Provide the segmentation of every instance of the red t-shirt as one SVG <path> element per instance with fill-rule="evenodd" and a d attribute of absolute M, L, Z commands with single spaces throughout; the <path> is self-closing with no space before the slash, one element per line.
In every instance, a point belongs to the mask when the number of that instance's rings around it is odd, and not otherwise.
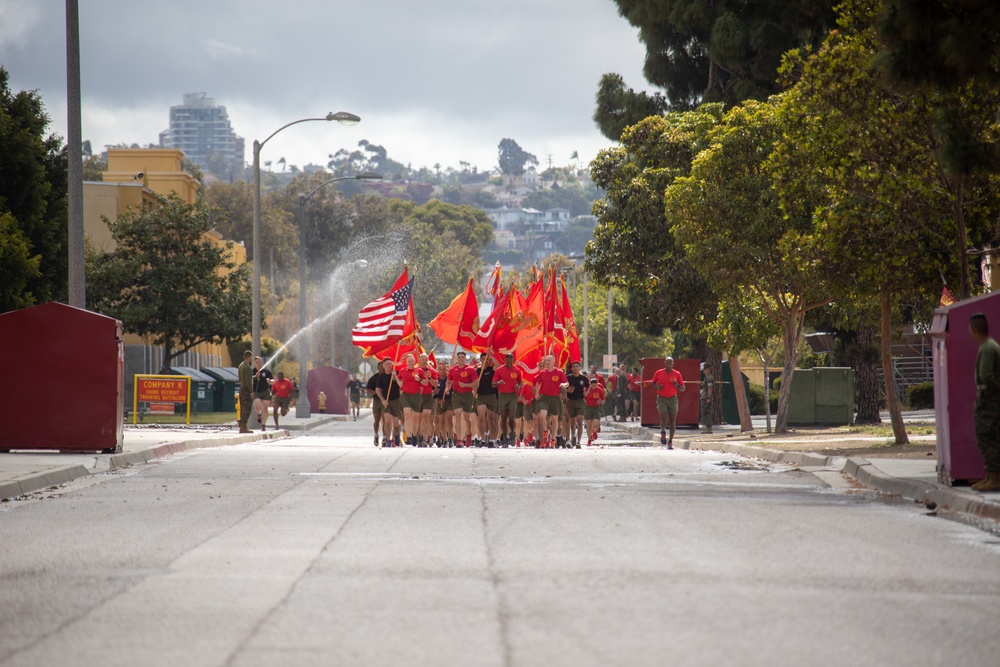
<path fill-rule="evenodd" d="M 470 393 L 474 390 L 470 387 L 463 386 L 459 383 L 472 383 L 476 382 L 478 378 L 478 374 L 475 368 L 467 364 L 464 366 L 456 366 L 451 368 L 448 375 L 448 379 L 453 383 L 453 391 L 459 393 Z"/>
<path fill-rule="evenodd" d="M 628 386 L 631 391 L 636 392 L 640 391 L 641 385 L 641 379 L 639 375 L 628 375 Z"/>
<path fill-rule="evenodd" d="M 520 381 L 523 373 L 515 367 L 508 368 L 507 366 L 501 366 L 495 370 L 493 379 L 497 384 L 497 389 L 498 393 L 513 394 L 517 393 L 517 385 Z"/>
<path fill-rule="evenodd" d="M 519 393 L 519 402 L 525 405 L 530 404 L 534 399 L 534 386 L 529 383 L 524 383 Z"/>
<path fill-rule="evenodd" d="M 677 395 L 678 391 L 674 383 L 674 379 L 683 386 L 684 380 L 680 372 L 673 368 L 669 373 L 663 368 L 656 370 L 651 381 L 653 385 L 659 383 L 664 386 L 657 389 L 657 395 L 665 398 L 669 398 Z"/>
<path fill-rule="evenodd" d="M 606 396 L 606 392 L 602 383 L 596 381 L 590 385 L 590 386 L 584 397 L 585 404 L 592 407 L 596 407 L 601 405 Z"/>
<path fill-rule="evenodd" d="M 286 379 L 277 380 L 270 386 L 274 395 L 280 398 L 286 398 L 290 396 L 294 389 L 294 384 L 286 378 Z"/>
<path fill-rule="evenodd" d="M 421 394 L 427 395 L 432 394 L 438 385 L 439 373 L 433 368 L 429 366 L 421 369 L 424 371 L 425 376 L 429 381 L 427 385 L 421 387 Z"/>
<path fill-rule="evenodd" d="M 400 389 L 402 393 L 411 394 L 418 394 L 422 393 L 422 385 L 420 381 L 425 377 L 424 370 L 418 367 L 411 369 L 405 368 L 397 371 L 397 376 L 400 382 Z"/>
<path fill-rule="evenodd" d="M 541 395 L 552 396 L 560 395 L 561 384 L 568 382 L 566 374 L 560 369 L 557 368 L 550 371 L 542 369 L 539 374 L 536 381 L 539 387 L 539 391 Z"/>
<path fill-rule="evenodd" d="M 606 382 L 604 377 L 598 373 L 593 374 L 593 381 L 600 384 L 603 388 L 605 386 Z"/>
<path fill-rule="evenodd" d="M 608 378 L 607 382 L 610 384 L 612 390 L 615 390 L 617 387 L 617 374 L 612 373 Z"/>

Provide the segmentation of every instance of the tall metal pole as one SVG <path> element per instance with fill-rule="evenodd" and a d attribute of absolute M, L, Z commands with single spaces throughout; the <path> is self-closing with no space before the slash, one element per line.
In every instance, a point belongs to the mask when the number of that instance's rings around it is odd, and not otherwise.
<path fill-rule="evenodd" d="M 261 347 L 261 250 L 261 213 L 260 190 L 260 142 L 254 139 L 253 148 L 253 215 L 252 248 L 253 256 L 252 273 L 252 350 L 254 357 L 259 356 Z"/>
<path fill-rule="evenodd" d="M 608 312 L 607 317 L 607 347 L 609 358 L 613 353 L 612 315 L 613 299 L 612 288 L 608 287 L 608 301 L 607 308 Z"/>
<path fill-rule="evenodd" d="M 67 192 L 68 206 L 68 291 L 69 305 L 81 308 L 86 308 L 85 268 L 84 261 L 84 233 L 82 153 L 80 53 L 78 0 L 66 0 L 67 117 L 68 188 Z"/>
<path fill-rule="evenodd" d="M 585 269 L 583 278 L 584 296 L 584 337 L 583 366 L 589 371 L 589 309 L 588 286 L 588 273 Z"/>
<path fill-rule="evenodd" d="M 300 196 L 298 211 L 299 241 L 299 251 L 298 255 L 300 291 L 299 300 L 300 330 L 299 334 L 300 338 L 298 349 L 299 363 L 299 398 L 296 404 L 296 418 L 307 418 L 311 416 L 311 408 L 308 395 L 308 359 L 309 353 L 308 330 L 305 250 L 306 244 L 305 208 L 306 196 Z"/>
<path fill-rule="evenodd" d="M 260 151 L 264 144 L 284 129 L 296 124 L 313 121 L 336 121 L 344 125 L 353 125 L 360 122 L 360 117 L 347 112 L 330 112 L 324 117 L 300 119 L 286 124 L 279 128 L 262 141 L 253 140 L 253 269 L 252 278 L 253 282 L 252 303 L 252 351 L 255 356 L 260 355 L 261 315 L 260 265 L 262 257 L 260 253 L 261 231 L 260 170 Z"/>
<path fill-rule="evenodd" d="M 335 368 L 336 364 L 335 350 L 336 340 L 336 316 L 335 314 L 331 316 L 330 331 L 330 366 Z M 330 304 L 331 312 L 334 312 L 336 307 L 336 296 L 334 292 L 334 283 L 331 276 L 330 285 Z"/>

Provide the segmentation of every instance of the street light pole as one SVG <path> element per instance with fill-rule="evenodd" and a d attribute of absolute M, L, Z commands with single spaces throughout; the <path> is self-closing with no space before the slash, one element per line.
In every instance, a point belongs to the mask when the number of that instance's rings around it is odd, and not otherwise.
<path fill-rule="evenodd" d="M 306 276 L 306 259 L 305 255 L 306 241 L 305 209 L 306 201 L 324 187 L 335 182 L 349 180 L 381 180 L 381 175 L 370 172 L 364 172 L 354 176 L 333 178 L 324 182 L 305 195 L 300 195 L 297 215 L 299 230 L 299 250 L 298 254 L 300 290 L 299 301 L 300 326 L 298 351 L 299 361 L 299 399 L 296 404 L 296 418 L 307 418 L 311 416 L 311 406 L 308 396 L 308 358 L 309 354 Z"/>
<path fill-rule="evenodd" d="M 272 133 L 262 141 L 253 140 L 253 226 L 252 235 L 253 253 L 252 276 L 252 351 L 254 356 L 260 356 L 261 322 L 261 213 L 260 178 L 260 150 L 271 138 L 286 128 L 299 123 L 313 121 L 336 121 L 344 125 L 354 125 L 361 121 L 359 116 L 346 112 L 331 112 L 324 117 L 300 119 L 287 124 Z"/>

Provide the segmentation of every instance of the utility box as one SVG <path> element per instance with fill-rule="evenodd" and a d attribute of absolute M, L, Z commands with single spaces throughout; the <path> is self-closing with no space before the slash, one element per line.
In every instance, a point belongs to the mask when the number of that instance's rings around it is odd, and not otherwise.
<path fill-rule="evenodd" d="M 122 323 L 116 319 L 56 302 L 0 314 L 0 347 L 8 360 L 16 359 L 31 364 L 31 371 L 18 373 L 16 388 L 12 385 L 5 394 L 4 407 L 10 417 L 0 431 L 0 452 L 15 449 L 120 452 L 123 444 L 123 415 L 124 351 Z"/>
<path fill-rule="evenodd" d="M 213 397 L 213 412 L 236 412 L 236 396 L 239 390 L 238 367 L 202 367 L 201 372 L 215 379 L 215 389 Z"/>
<path fill-rule="evenodd" d="M 194 368 L 188 367 L 174 367 L 169 369 L 169 374 L 181 375 L 190 377 L 190 396 L 191 404 L 190 409 L 191 413 L 210 412 L 214 411 L 215 378 Z"/>
<path fill-rule="evenodd" d="M 793 375 L 793 389 L 789 399 L 788 420 L 789 425 L 848 425 L 852 423 L 854 414 L 855 378 L 853 369 L 844 367 L 829 368 L 795 369 Z"/>
<path fill-rule="evenodd" d="M 673 368 L 680 372 L 686 383 L 686 390 L 678 394 L 678 404 L 677 425 L 698 426 L 700 422 L 700 386 L 698 382 L 700 378 L 700 361 L 696 359 L 675 359 Z M 642 358 L 641 363 L 642 388 L 640 393 L 641 407 L 641 424 L 645 427 L 660 427 L 659 414 L 656 407 L 656 391 L 649 382 L 655 372 L 665 366 L 664 358 Z"/>
<path fill-rule="evenodd" d="M 968 331 L 968 324 L 971 314 L 982 313 L 987 317 L 992 337 L 997 338 L 1000 331 L 1000 291 L 957 302 L 949 306 L 935 310 L 931 331 L 936 423 L 937 469 L 939 481 L 946 484 L 961 484 L 982 479 L 985 475 L 985 467 L 976 436 L 974 424 L 974 408 L 977 389 L 975 383 L 975 361 L 979 346 Z"/>

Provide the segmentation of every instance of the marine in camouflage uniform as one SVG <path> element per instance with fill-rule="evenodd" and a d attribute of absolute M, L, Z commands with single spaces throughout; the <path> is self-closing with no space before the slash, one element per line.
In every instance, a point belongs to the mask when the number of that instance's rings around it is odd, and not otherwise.
<path fill-rule="evenodd" d="M 978 313 L 970 318 L 970 333 L 980 344 L 976 360 L 975 377 L 977 392 L 974 414 L 974 421 L 977 440 L 985 462 L 986 478 L 976 484 L 971 485 L 973 489 L 981 492 L 1000 491 L 1000 345 L 988 335 L 988 324 L 984 315 Z"/>
<path fill-rule="evenodd" d="M 711 405 L 715 382 L 714 377 L 709 369 L 705 367 L 700 389 L 701 411 L 702 423 L 704 426 L 703 433 L 712 433 L 713 421 L 712 423 Z"/>

